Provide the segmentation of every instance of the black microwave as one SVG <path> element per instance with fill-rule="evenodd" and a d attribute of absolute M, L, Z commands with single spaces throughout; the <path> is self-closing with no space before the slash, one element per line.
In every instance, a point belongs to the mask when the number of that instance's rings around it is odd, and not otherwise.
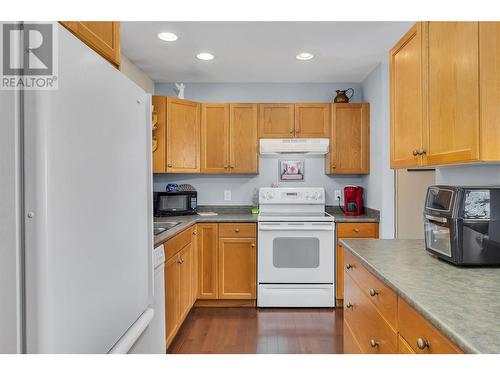
<path fill-rule="evenodd" d="M 196 214 L 197 210 L 197 192 L 191 185 L 179 185 L 179 188 L 174 190 L 162 192 L 153 192 L 154 208 L 154 216 L 157 217 L 168 216 L 185 215 Z"/>
<path fill-rule="evenodd" d="M 429 186 L 427 193 L 424 212 L 425 242 L 426 250 L 438 257 L 460 266 L 500 266 L 500 186 L 477 187 L 455 186 Z"/>

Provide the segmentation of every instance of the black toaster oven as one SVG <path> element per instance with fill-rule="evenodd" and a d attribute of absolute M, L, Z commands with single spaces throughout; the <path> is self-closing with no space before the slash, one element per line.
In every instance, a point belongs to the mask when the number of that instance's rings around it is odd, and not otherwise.
<path fill-rule="evenodd" d="M 500 265 L 500 186 L 477 187 L 455 186 L 444 186 L 438 185 L 429 187 L 427 192 L 424 213 L 425 244 L 427 251 L 456 265 L 465 266 L 469 265 L 484 266 Z"/>

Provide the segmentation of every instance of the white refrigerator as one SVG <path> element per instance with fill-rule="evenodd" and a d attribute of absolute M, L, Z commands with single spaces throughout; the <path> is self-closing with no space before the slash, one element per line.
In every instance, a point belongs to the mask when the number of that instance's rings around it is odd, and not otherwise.
<path fill-rule="evenodd" d="M 151 161 L 151 97 L 140 88 L 60 25 L 56 24 L 58 36 L 55 41 L 58 52 L 58 89 L 50 91 L 22 90 L 0 92 L 1 125 L 0 134 L 0 353 L 126 353 L 150 322 L 154 312 L 148 304 L 152 291 L 152 184 Z"/>

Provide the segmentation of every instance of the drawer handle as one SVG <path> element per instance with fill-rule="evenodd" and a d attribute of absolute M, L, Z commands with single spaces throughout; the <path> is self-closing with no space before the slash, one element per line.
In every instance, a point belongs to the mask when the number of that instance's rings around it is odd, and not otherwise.
<path fill-rule="evenodd" d="M 371 339 L 370 342 L 370 346 L 373 348 L 375 348 L 379 346 L 379 342 L 374 339 Z"/>
<path fill-rule="evenodd" d="M 353 306 L 349 301 L 346 305 L 346 308 L 349 309 L 353 307 Z"/>
<path fill-rule="evenodd" d="M 240 230 L 241 229 L 237 228 L 233 230 L 237 233 L 241 232 L 240 231 Z"/>
<path fill-rule="evenodd" d="M 253 242 L 251 245 L 252 248 L 255 248 L 255 244 Z"/>
<path fill-rule="evenodd" d="M 361 232 L 360 231 L 360 229 L 358 228 L 353 228 L 353 231 L 357 233 Z"/>
<path fill-rule="evenodd" d="M 427 348 L 430 348 L 430 344 L 428 340 L 427 339 L 423 339 L 419 337 L 417 340 L 417 347 L 421 350 L 423 350 Z"/>
<path fill-rule="evenodd" d="M 353 268 L 353 266 L 349 263 L 346 264 L 346 269 L 348 270 Z"/>
<path fill-rule="evenodd" d="M 374 289 L 370 289 L 369 292 L 370 296 L 374 297 L 375 296 L 379 294 L 379 292 L 378 292 Z"/>

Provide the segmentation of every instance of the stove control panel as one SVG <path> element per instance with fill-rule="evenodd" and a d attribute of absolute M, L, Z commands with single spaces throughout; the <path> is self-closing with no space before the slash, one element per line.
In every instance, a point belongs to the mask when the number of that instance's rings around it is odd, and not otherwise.
<path fill-rule="evenodd" d="M 324 188 L 260 188 L 259 193 L 259 204 L 319 204 L 325 205 L 325 193 Z"/>

